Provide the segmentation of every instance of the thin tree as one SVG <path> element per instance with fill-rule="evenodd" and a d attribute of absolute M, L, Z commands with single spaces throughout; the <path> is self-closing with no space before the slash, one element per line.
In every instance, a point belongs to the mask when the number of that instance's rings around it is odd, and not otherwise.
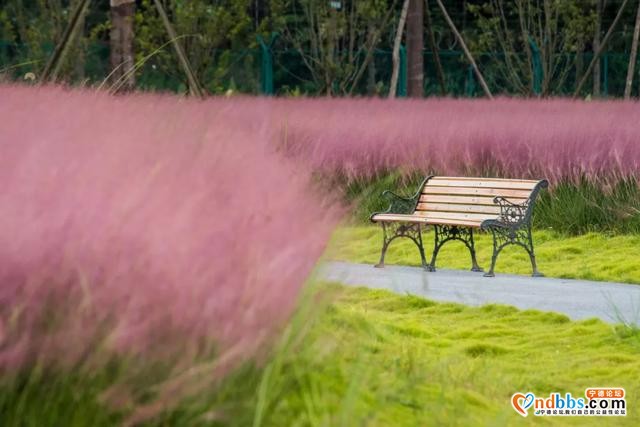
<path fill-rule="evenodd" d="M 192 96 L 200 97 L 204 96 L 204 92 L 200 85 L 188 59 L 178 39 L 178 37 L 164 9 L 160 0 L 154 0 L 154 3 L 164 25 L 172 45 L 178 57 L 179 61 L 188 80 L 189 91 Z"/>
<path fill-rule="evenodd" d="M 462 36 L 457 29 L 455 25 L 451 19 L 444 5 L 441 0 L 436 0 L 442 12 L 445 19 L 451 30 L 460 44 L 467 59 L 471 65 L 474 71 L 485 94 L 489 99 L 493 99 L 493 97 L 484 78 L 481 73 Z"/>
<path fill-rule="evenodd" d="M 629 99 L 631 95 L 632 86 L 633 82 L 633 76 L 634 72 L 638 48 L 638 41 L 640 34 L 640 1 L 639 3 L 637 11 L 632 44 L 627 73 L 624 95 L 624 99 Z"/>
<path fill-rule="evenodd" d="M 628 3 L 628 0 L 623 0 L 623 1 L 618 12 L 606 34 L 598 50 L 595 54 L 582 78 L 578 84 L 573 95 L 574 99 L 578 97 L 583 87 L 591 73 L 595 65 L 596 61 L 600 58 L 606 47 L 610 39 L 615 28 L 619 22 L 625 8 Z"/>
<path fill-rule="evenodd" d="M 41 84 L 49 81 L 56 81 L 70 49 L 79 31 L 80 25 L 83 21 L 82 17 L 86 14 L 91 0 L 80 0 L 76 5 L 72 12 L 71 16 L 60 41 L 56 46 L 53 53 L 49 58 L 39 80 Z"/>
<path fill-rule="evenodd" d="M 410 0 L 404 0 L 394 40 L 394 43 L 392 55 L 392 73 L 388 98 L 393 98 L 396 96 L 400 64 L 400 55 L 399 55 L 402 37 L 404 30 Z"/>
<path fill-rule="evenodd" d="M 86 13 L 79 16 L 78 28 L 73 47 L 75 55 L 73 67 L 73 71 L 76 79 L 81 82 L 84 82 L 85 78 L 85 61 L 86 63 L 84 44 L 85 23 Z M 75 0 L 69 3 L 74 6 L 82 2 L 82 0 Z"/>
<path fill-rule="evenodd" d="M 424 89 L 424 57 L 423 53 L 424 45 L 423 39 L 424 29 L 424 15 L 423 0 L 410 0 L 407 21 L 407 58 L 408 80 L 408 97 L 423 97 Z"/>
<path fill-rule="evenodd" d="M 135 0 L 110 0 L 111 25 L 110 38 L 110 47 L 111 81 L 118 84 L 119 90 L 124 91 L 130 91 L 135 88 L 134 55 L 134 48 L 133 50 L 134 38 Z"/>
<path fill-rule="evenodd" d="M 367 7 L 359 7 L 366 2 L 342 2 L 314 1 L 307 0 L 299 2 L 279 1 L 271 0 L 271 4 L 281 15 L 290 14 L 296 18 L 283 20 L 280 33 L 284 41 L 297 52 L 304 66 L 309 72 L 312 82 L 329 97 L 335 94 L 352 95 L 360 86 L 361 80 L 374 58 L 375 49 L 383 32 L 387 31 L 397 9 L 398 0 L 390 0 L 386 2 L 367 2 Z"/>
<path fill-rule="evenodd" d="M 606 0 L 596 0 L 596 19 L 594 37 L 592 47 L 593 45 L 593 54 L 595 55 L 599 49 L 600 45 L 602 28 L 602 15 L 606 4 Z M 601 66 L 600 59 L 598 59 L 595 64 L 593 71 L 593 97 L 599 97 L 601 93 Z"/>

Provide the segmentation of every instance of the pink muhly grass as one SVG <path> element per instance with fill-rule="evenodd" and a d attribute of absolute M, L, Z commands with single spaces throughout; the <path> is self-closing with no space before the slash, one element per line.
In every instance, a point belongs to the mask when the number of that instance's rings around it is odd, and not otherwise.
<path fill-rule="evenodd" d="M 138 95 L 115 97 L 88 91 L 0 86 L 0 337 L 0 370 L 5 371 L 40 363 L 69 365 L 83 362 L 102 352 L 157 358 L 186 354 L 195 355 L 204 341 L 214 343 L 217 354 L 234 353 L 233 364 L 250 356 L 290 316 L 300 289 L 322 251 L 337 215 L 309 186 L 309 173 L 273 153 L 269 123 L 252 119 L 267 116 L 263 101 L 194 101 L 174 97 Z"/>
<path fill-rule="evenodd" d="M 139 353 L 179 337 L 214 338 L 220 347 L 241 343 L 254 349 L 290 311 L 299 288 L 320 253 L 334 218 L 308 186 L 311 173 L 355 179 L 368 178 L 391 170 L 458 175 L 485 175 L 577 181 L 584 178 L 606 184 L 627 177 L 637 178 L 640 159 L 639 103 L 614 101 L 590 102 L 562 100 L 415 100 L 215 98 L 203 102 L 167 96 L 130 95 L 116 98 L 88 91 L 69 91 L 53 88 L 35 89 L 0 86 L 0 146 L 0 238 L 0 366 L 17 366 L 35 356 L 56 358 L 63 347 L 69 361 L 84 357 L 98 336 L 102 346 Z M 63 317 L 48 309 L 60 306 Z"/>
<path fill-rule="evenodd" d="M 176 375 L 170 376 L 158 400 L 171 400 L 178 390 L 195 390 L 189 379 L 210 371 L 224 371 L 255 353 L 290 315 L 300 289 L 322 251 L 338 214 L 310 183 L 311 175 L 367 179 L 392 170 L 457 175 L 482 175 L 576 181 L 586 178 L 605 186 L 624 178 L 637 178 L 640 161 L 640 103 L 613 101 L 586 102 L 562 100 L 414 100 L 218 98 L 200 101 L 168 96 L 131 95 L 114 97 L 90 91 L 0 86 L 0 365 L 0 372 L 27 367 L 34 363 L 95 366 L 107 355 L 118 354 L 177 361 Z M 220 363 L 208 371 L 206 364 L 190 370 L 192 362 L 215 350 Z"/>
<path fill-rule="evenodd" d="M 309 100 L 278 100 L 276 117 L 287 138 L 287 148 L 290 154 L 303 157 L 311 163 L 314 169 L 330 175 L 339 174 L 351 179 L 368 178 L 394 169 L 453 175 L 483 175 L 522 178 L 547 178 L 554 183 L 565 180 L 575 182 L 584 178 L 600 182 L 616 181 L 622 178 L 637 177 L 640 163 L 640 127 L 636 124 L 640 113 L 640 103 L 616 101 L 526 100 L 519 99 L 473 100 L 435 99 L 417 100 L 342 99 L 338 100 Z"/>

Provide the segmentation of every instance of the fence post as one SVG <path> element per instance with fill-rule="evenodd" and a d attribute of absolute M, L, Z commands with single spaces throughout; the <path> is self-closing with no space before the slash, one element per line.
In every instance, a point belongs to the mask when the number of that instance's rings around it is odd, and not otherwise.
<path fill-rule="evenodd" d="M 399 81 L 398 79 L 397 96 L 400 97 L 407 97 L 407 60 L 406 49 L 404 45 L 401 45 L 399 55 L 400 53 Z"/>
<path fill-rule="evenodd" d="M 539 95 L 541 94 L 542 74 L 543 73 L 541 64 L 540 51 L 535 42 L 530 36 L 529 41 L 532 52 L 533 84 L 533 90 L 534 94 Z"/>
<path fill-rule="evenodd" d="M 473 97 L 476 88 L 474 70 L 472 65 L 468 66 L 467 78 L 465 79 L 466 93 L 466 97 Z"/>
<path fill-rule="evenodd" d="M 261 35 L 256 36 L 261 48 L 261 93 L 265 95 L 274 95 L 273 68 L 273 57 L 271 49 L 277 37 L 277 33 L 272 33 L 270 39 L 269 44 L 265 43 Z"/>
<path fill-rule="evenodd" d="M 604 56 L 603 65 L 604 70 L 603 71 L 603 88 L 604 96 L 607 97 L 608 95 L 608 71 L 609 53 L 605 52 L 603 56 Z"/>

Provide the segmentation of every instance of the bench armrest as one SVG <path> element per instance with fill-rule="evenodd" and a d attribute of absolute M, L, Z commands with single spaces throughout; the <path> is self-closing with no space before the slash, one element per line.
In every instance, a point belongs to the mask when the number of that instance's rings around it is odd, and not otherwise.
<path fill-rule="evenodd" d="M 515 203 L 503 197 L 494 197 L 494 202 L 500 206 L 500 215 L 498 220 L 506 226 L 509 227 L 518 227 L 524 223 L 527 223 L 531 220 L 532 206 L 529 199 L 522 203 Z"/>
<path fill-rule="evenodd" d="M 389 207 L 384 213 L 410 214 L 414 211 L 418 196 L 406 197 L 401 196 L 389 190 L 385 190 L 382 194 L 382 197 L 387 199 L 390 203 Z"/>
<path fill-rule="evenodd" d="M 494 203 L 500 205 L 500 214 L 498 218 L 483 221 L 480 229 L 487 230 L 493 227 L 506 228 L 513 230 L 517 229 L 524 225 L 531 227 L 531 222 L 535 201 L 540 190 L 547 188 L 549 184 L 547 180 L 540 180 L 533 189 L 528 199 L 522 203 L 515 203 L 503 197 L 494 197 Z"/>
<path fill-rule="evenodd" d="M 407 197 L 401 196 L 389 190 L 385 190 L 382 194 L 382 197 L 387 199 L 390 203 L 389 207 L 385 211 L 379 212 L 375 212 L 370 215 L 370 219 L 377 214 L 413 214 L 423 189 L 426 183 L 431 177 L 431 175 L 422 181 L 417 191 L 413 196 Z"/>
<path fill-rule="evenodd" d="M 498 218 L 486 220 L 482 222 L 481 227 L 482 230 L 488 230 L 492 228 L 498 228 L 515 230 L 520 228 L 524 225 L 530 226 L 533 210 L 533 203 L 531 197 L 522 203 L 515 203 L 503 197 L 494 197 L 494 203 L 500 205 L 500 213 Z"/>

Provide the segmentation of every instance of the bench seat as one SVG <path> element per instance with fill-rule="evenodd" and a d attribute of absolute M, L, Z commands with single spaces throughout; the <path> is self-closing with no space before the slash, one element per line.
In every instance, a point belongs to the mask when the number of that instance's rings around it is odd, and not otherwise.
<path fill-rule="evenodd" d="M 475 228 L 480 228 L 482 221 L 476 220 L 464 219 L 428 217 L 416 214 L 376 214 L 370 218 L 374 222 L 402 222 L 417 223 L 429 225 L 463 225 Z"/>
<path fill-rule="evenodd" d="M 534 202 L 539 191 L 548 186 L 548 181 L 544 180 L 460 177 L 442 177 L 430 176 L 425 179 L 416 193 L 410 197 L 403 197 L 387 190 L 382 194 L 392 202 L 386 211 L 373 213 L 369 218 L 372 222 L 381 224 L 384 237 L 381 257 L 377 267 L 383 267 L 386 249 L 391 241 L 399 237 L 410 238 L 418 246 L 424 267 L 430 271 L 435 271 L 435 262 L 439 250 L 444 243 L 451 240 L 460 240 L 470 249 L 473 271 L 483 271 L 477 264 L 473 236 L 473 230 L 491 231 L 493 238 L 493 253 L 491 267 L 486 276 L 493 276 L 495 264 L 498 254 L 506 245 L 515 244 L 524 248 L 530 256 L 534 276 L 539 276 L 535 260 L 531 230 L 531 220 Z M 431 225 L 435 231 L 435 245 L 431 263 L 427 265 L 422 242 L 421 229 Z"/>

